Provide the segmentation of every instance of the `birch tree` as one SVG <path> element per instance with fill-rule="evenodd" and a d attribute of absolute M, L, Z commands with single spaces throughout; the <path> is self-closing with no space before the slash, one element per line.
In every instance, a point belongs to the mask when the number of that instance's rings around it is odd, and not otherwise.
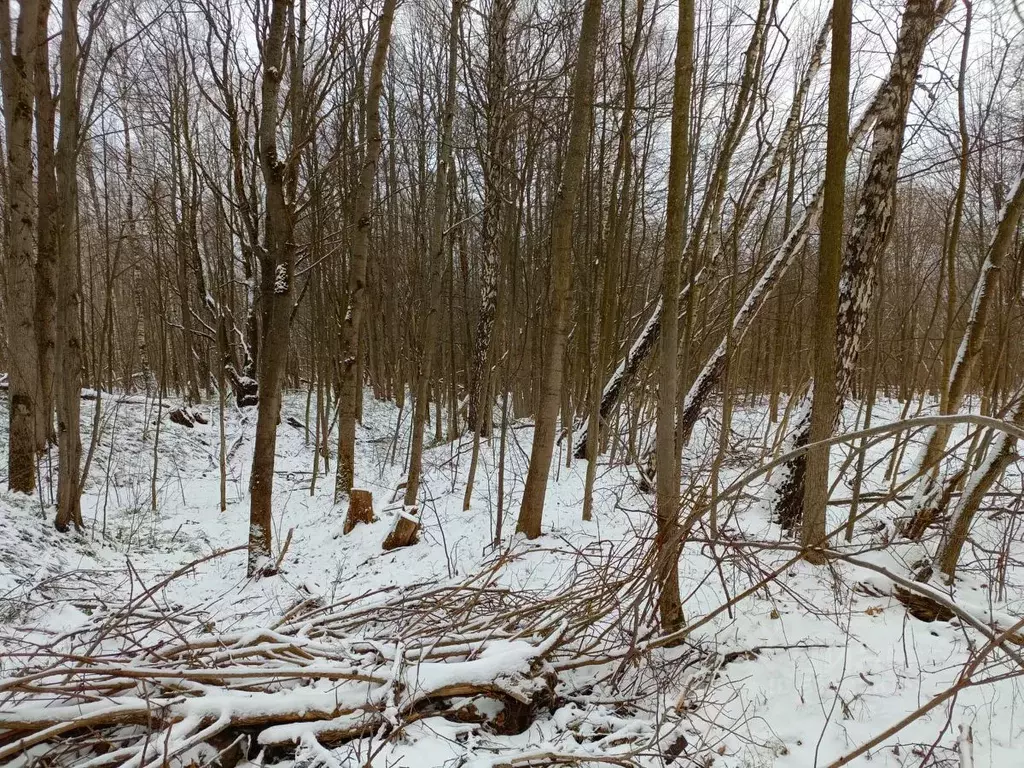
<path fill-rule="evenodd" d="M 870 158 L 843 256 L 840 278 L 835 344 L 836 352 L 836 415 L 840 414 L 850 389 L 864 329 L 871 305 L 877 264 L 891 226 L 898 167 L 903 148 L 903 135 L 921 61 L 928 40 L 952 5 L 952 0 L 908 0 L 902 17 L 893 60 L 887 78 L 880 91 L 875 112 Z M 806 454 L 801 454 L 786 465 L 778 486 L 775 510 L 784 528 L 793 528 L 800 520 L 803 506 Z M 806 445 L 810 434 L 810 401 L 805 399 L 795 416 L 789 439 L 794 448 Z"/>

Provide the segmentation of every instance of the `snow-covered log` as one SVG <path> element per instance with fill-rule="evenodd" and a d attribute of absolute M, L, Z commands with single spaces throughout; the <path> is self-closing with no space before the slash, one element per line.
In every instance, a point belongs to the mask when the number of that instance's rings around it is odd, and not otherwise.
<path fill-rule="evenodd" d="M 204 642 L 202 635 L 171 644 L 159 643 L 143 654 L 131 644 L 121 655 L 77 656 L 42 669 L 29 669 L 0 683 L 6 706 L 0 714 L 0 765 L 46 752 L 54 765 L 159 764 L 224 734 L 250 734 L 260 747 L 293 745 L 312 735 L 318 743 L 333 744 L 372 733 L 381 736 L 422 717 L 442 713 L 461 721 L 484 723 L 495 733 L 519 733 L 528 727 L 538 709 L 552 706 L 556 676 L 547 659 L 565 631 L 564 624 L 542 639 L 486 639 L 457 643 L 437 637 L 423 646 L 385 638 L 347 638 L 324 635 L 315 605 L 282 626 Z"/>

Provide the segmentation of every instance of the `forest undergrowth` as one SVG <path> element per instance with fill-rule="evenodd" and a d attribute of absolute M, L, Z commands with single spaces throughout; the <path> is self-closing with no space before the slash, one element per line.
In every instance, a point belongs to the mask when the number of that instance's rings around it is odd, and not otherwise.
<path fill-rule="evenodd" d="M 839 766 L 846 760 L 882 765 L 1011 765 L 1017 746 L 1024 603 L 1019 536 L 1020 470 L 1012 467 L 988 499 L 953 585 L 919 579 L 918 567 L 937 541 L 897 541 L 898 526 L 909 504 L 906 473 L 888 469 L 895 449 L 910 456 L 925 427 L 906 446 L 882 428 L 867 444 L 861 482 L 855 484 L 853 439 L 835 441 L 830 522 L 838 532 L 827 569 L 808 565 L 771 519 L 772 466 L 785 458 L 760 402 L 737 408 L 711 500 L 706 491 L 719 435 L 713 419 L 696 432 L 684 457 L 684 511 L 716 506 L 690 531 L 679 562 L 686 626 L 672 636 L 659 633 L 652 580 L 653 506 L 638 465 L 602 463 L 597 475 L 593 521 L 579 519 L 586 462 L 552 467 L 551 518 L 539 540 L 508 534 L 494 541 L 496 520 L 517 507 L 532 435 L 529 422 L 510 423 L 499 496 L 498 438 L 481 450 L 476 494 L 464 512 L 461 497 L 469 455 L 467 437 L 428 448 L 419 543 L 385 553 L 380 546 L 399 514 L 407 415 L 368 394 L 358 440 L 358 475 L 373 494 L 376 520 L 342 534 L 346 504 L 334 505 L 329 482 L 311 488 L 313 451 L 304 429 L 302 396 L 288 396 L 279 431 L 279 478 L 274 503 L 278 573 L 244 578 L 247 464 L 253 423 L 244 410 L 228 410 L 225 439 L 233 446 L 228 509 L 219 513 L 215 426 L 174 426 L 165 415 L 157 435 L 155 403 L 128 397 L 106 403 L 82 506 L 88 529 L 68 540 L 38 522 L 50 512 L 45 481 L 35 502 L 5 494 L 0 522 L 6 546 L 0 562 L 0 765 L 215 765 L 434 766 L 618 765 Z M 876 405 L 876 425 L 899 421 L 903 404 L 885 399 Z M 860 416 L 853 405 L 844 415 L 844 433 L 854 433 Z M 855 485 L 859 499 L 850 537 L 845 539 Z M 153 456 L 159 469 L 152 510 Z"/>

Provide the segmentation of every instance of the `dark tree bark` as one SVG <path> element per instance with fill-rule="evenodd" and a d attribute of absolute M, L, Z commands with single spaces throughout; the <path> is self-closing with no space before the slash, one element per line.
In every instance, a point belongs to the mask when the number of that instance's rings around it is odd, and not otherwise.
<path fill-rule="evenodd" d="M 7 194 L 9 237 L 6 277 L 6 297 L 9 370 L 9 419 L 8 484 L 11 491 L 30 494 L 35 490 L 37 442 L 37 410 L 39 394 L 39 370 L 35 328 L 35 281 L 34 276 L 37 209 L 34 191 L 32 138 L 35 62 L 38 32 L 39 0 L 24 0 L 20 3 L 16 32 L 13 41 L 11 34 L 10 0 L 1 0 L 0 7 L 0 77 L 3 93 L 3 111 L 6 130 L 8 187 Z"/>
<path fill-rule="evenodd" d="M 72 524 L 81 529 L 83 525 L 81 510 L 81 466 L 80 401 L 83 364 L 81 314 L 81 287 L 78 252 L 78 189 L 77 162 L 80 145 L 80 101 L 78 80 L 80 53 L 77 24 L 79 0 L 63 0 L 60 54 L 61 85 L 60 96 L 60 134 L 57 151 L 57 242 L 58 262 L 56 333 L 56 362 L 60 373 L 56 393 L 59 467 L 57 529 L 66 530 Z"/>

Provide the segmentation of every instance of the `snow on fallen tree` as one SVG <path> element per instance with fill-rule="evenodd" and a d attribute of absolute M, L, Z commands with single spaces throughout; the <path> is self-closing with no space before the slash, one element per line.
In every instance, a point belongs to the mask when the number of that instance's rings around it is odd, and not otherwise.
<path fill-rule="evenodd" d="M 293 745 L 309 732 L 326 745 L 394 728 L 443 711 L 458 719 L 486 724 L 495 733 L 519 733 L 531 724 L 535 711 L 553 704 L 556 676 L 546 657 L 561 639 L 563 626 L 541 638 L 436 637 L 419 647 L 386 637 L 347 638 L 319 631 L 311 609 L 284 627 L 230 636 L 198 636 L 170 644 L 160 640 L 140 655 L 126 642 L 124 653 L 83 656 L 70 651 L 35 654 L 19 675 L 0 682 L 4 703 L 0 718 L 0 763 L 56 754 L 56 764 L 91 766 L 159 764 L 224 734 L 247 733 L 259 747 Z"/>
<path fill-rule="evenodd" d="M 361 754 L 371 739 L 375 745 L 402 743 L 413 725 L 485 734 L 499 754 L 528 747 L 544 754 L 549 744 L 518 736 L 540 724 L 566 732 L 579 756 L 600 759 L 664 753 L 677 740 L 686 720 L 651 721 L 635 713 L 626 715 L 612 698 L 575 716 L 573 668 L 582 665 L 594 670 L 611 658 L 602 639 L 623 595 L 641 571 L 594 569 L 552 593 L 507 590 L 499 581 L 505 557 L 460 583 L 386 588 L 328 605 L 316 598 L 301 601 L 276 620 L 250 630 L 218 633 L 206 612 L 164 602 L 162 588 L 200 563 L 187 566 L 123 605 L 81 606 L 92 613 L 82 625 L 42 644 L 26 636 L 0 637 L 7 664 L 0 672 L 0 765 L 28 765 L 44 758 L 49 766 L 126 767 L 204 764 L 235 765 L 247 760 L 304 762 L 310 755 L 322 765 L 345 764 L 331 752 Z M 585 674 L 587 691 L 593 687 L 593 675 Z M 473 745 L 466 747 L 466 758 L 475 757 Z"/>

